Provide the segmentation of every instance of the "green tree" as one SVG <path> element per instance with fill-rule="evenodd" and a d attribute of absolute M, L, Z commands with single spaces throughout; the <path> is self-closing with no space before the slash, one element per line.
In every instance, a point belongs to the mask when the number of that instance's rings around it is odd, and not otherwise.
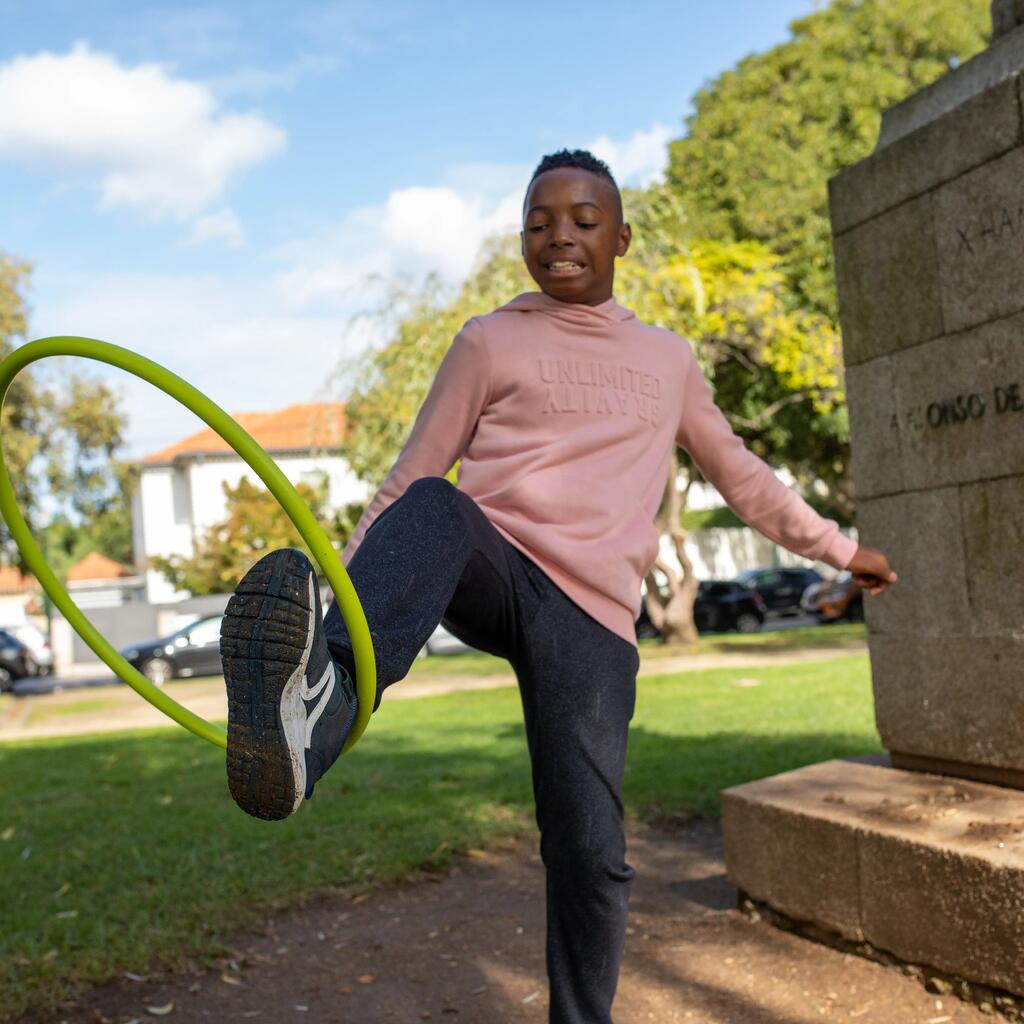
<path fill-rule="evenodd" d="M 14 379 L 5 399 L 0 419 L 3 435 L 3 448 L 6 465 L 26 521 L 32 526 L 38 504 L 38 495 L 28 470 L 31 463 L 41 448 L 43 421 L 41 405 L 42 395 L 34 374 L 27 368 Z M 27 331 L 27 310 L 23 296 L 31 270 L 30 265 L 0 253 L 0 358 L 6 357 L 25 336 Z M 7 554 L 12 550 L 6 527 L 2 525 L 2 541 Z"/>
<path fill-rule="evenodd" d="M 985 46 L 989 27 L 989 0 L 835 0 L 825 8 L 791 23 L 792 39 L 763 53 L 748 56 L 697 94 L 685 135 L 671 144 L 667 183 L 684 198 L 693 236 L 720 240 L 758 240 L 783 257 L 783 268 L 798 304 L 837 320 L 827 200 L 827 180 L 842 168 L 868 155 L 876 145 L 882 110 L 922 88 Z"/>
<path fill-rule="evenodd" d="M 69 567 L 94 551 L 105 555 L 124 565 L 132 565 L 134 558 L 132 528 L 131 499 L 138 483 L 139 467 L 134 462 L 117 460 L 111 466 L 112 487 L 105 501 L 86 518 L 63 511 L 55 513 L 41 531 L 42 540 L 40 544 L 51 567 L 60 578 L 64 578 Z"/>
<path fill-rule="evenodd" d="M 233 590 L 241 576 L 264 554 L 279 547 L 296 547 L 312 558 L 311 552 L 272 494 L 261 484 L 242 478 L 236 486 L 224 483 L 223 490 L 227 499 L 227 512 L 224 520 L 210 527 L 195 542 L 193 555 L 187 558 L 179 555 L 151 558 L 152 567 L 163 574 L 174 587 L 198 595 L 227 593 Z M 316 489 L 301 481 L 296 489 L 339 550 L 353 530 L 362 511 L 362 504 L 347 506 L 335 514 L 326 510 L 326 486 Z"/>
<path fill-rule="evenodd" d="M 28 368 L 16 376 L 3 405 L 2 420 L 4 455 L 23 515 L 38 534 L 44 501 L 57 509 L 50 527 L 42 531 L 44 548 L 61 566 L 74 551 L 79 558 L 95 549 L 123 563 L 132 561 L 130 503 L 135 476 L 132 466 L 118 459 L 126 423 L 115 392 L 101 381 L 72 372 L 49 378 Z M 0 254 L 0 359 L 26 338 L 28 320 L 24 294 L 28 286 L 31 266 Z M 8 559 L 16 555 L 5 525 L 0 533 L 0 546 Z"/>

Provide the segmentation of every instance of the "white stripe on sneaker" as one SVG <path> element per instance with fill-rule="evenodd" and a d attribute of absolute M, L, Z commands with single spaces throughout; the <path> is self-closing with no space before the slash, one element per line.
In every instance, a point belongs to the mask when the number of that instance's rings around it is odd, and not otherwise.
<path fill-rule="evenodd" d="M 305 644 L 299 663 L 282 691 L 279 710 L 281 724 L 292 768 L 295 789 L 293 811 L 297 810 L 304 797 L 306 785 L 306 770 L 303 743 L 307 718 L 306 705 L 302 698 L 302 690 L 306 683 L 306 673 L 315 634 L 316 599 L 314 574 L 310 573 L 308 582 L 309 614 Z"/>
<path fill-rule="evenodd" d="M 329 662 L 321 678 L 314 688 L 309 688 L 306 677 L 303 678 L 301 689 L 301 695 L 304 700 L 311 700 L 315 699 L 329 680 L 333 673 L 333 663 Z"/>
<path fill-rule="evenodd" d="M 308 691 L 304 680 L 303 685 L 303 695 L 308 692 L 310 700 L 326 686 L 320 699 L 313 711 L 307 718 L 305 733 L 305 748 L 310 748 L 313 728 L 325 709 L 334 690 L 336 680 L 333 662 L 329 662 L 323 676 L 316 686 L 312 691 Z"/>

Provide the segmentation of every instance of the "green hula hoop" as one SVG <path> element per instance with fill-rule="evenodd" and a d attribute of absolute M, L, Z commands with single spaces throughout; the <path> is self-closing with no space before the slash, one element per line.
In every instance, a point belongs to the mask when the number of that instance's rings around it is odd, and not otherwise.
<path fill-rule="evenodd" d="M 0 362 L 0 407 L 17 372 L 38 359 L 57 355 L 84 357 L 116 366 L 156 386 L 201 418 L 230 445 L 268 487 L 307 544 L 333 590 L 351 637 L 357 677 L 358 715 L 343 750 L 348 752 L 364 731 L 372 712 L 376 689 L 375 660 L 367 621 L 352 583 L 328 537 L 281 470 L 247 432 L 222 409 L 188 383 L 155 362 L 122 347 L 94 339 L 60 336 L 35 340 L 16 349 Z M 170 698 L 127 662 L 95 628 L 70 597 L 45 560 L 19 510 L 0 444 L 0 512 L 29 569 L 70 624 L 107 666 L 152 705 L 189 731 L 223 749 L 228 741 L 225 730 L 206 721 Z"/>

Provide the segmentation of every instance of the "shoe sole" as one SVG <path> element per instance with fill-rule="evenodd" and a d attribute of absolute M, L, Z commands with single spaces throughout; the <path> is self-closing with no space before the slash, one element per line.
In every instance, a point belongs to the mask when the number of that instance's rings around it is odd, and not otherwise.
<path fill-rule="evenodd" d="M 229 790 L 237 805 L 252 816 L 266 820 L 280 820 L 292 815 L 303 801 L 306 786 L 305 751 L 306 708 L 300 694 L 313 641 L 316 607 L 314 575 L 308 562 L 300 553 L 286 550 L 268 553 L 245 574 L 229 601 L 221 627 L 221 654 L 228 700 L 227 771 Z"/>

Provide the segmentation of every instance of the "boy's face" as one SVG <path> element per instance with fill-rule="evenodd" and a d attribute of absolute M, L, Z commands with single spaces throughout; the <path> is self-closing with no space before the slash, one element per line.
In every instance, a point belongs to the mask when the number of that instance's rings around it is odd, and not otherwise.
<path fill-rule="evenodd" d="M 528 271 L 543 292 L 560 301 L 596 305 L 612 297 L 615 257 L 626 254 L 631 238 L 631 228 L 622 222 L 618 198 L 614 188 L 602 177 L 580 168 L 557 168 L 542 173 L 533 181 L 526 196 L 521 240 L 522 252 Z"/>

